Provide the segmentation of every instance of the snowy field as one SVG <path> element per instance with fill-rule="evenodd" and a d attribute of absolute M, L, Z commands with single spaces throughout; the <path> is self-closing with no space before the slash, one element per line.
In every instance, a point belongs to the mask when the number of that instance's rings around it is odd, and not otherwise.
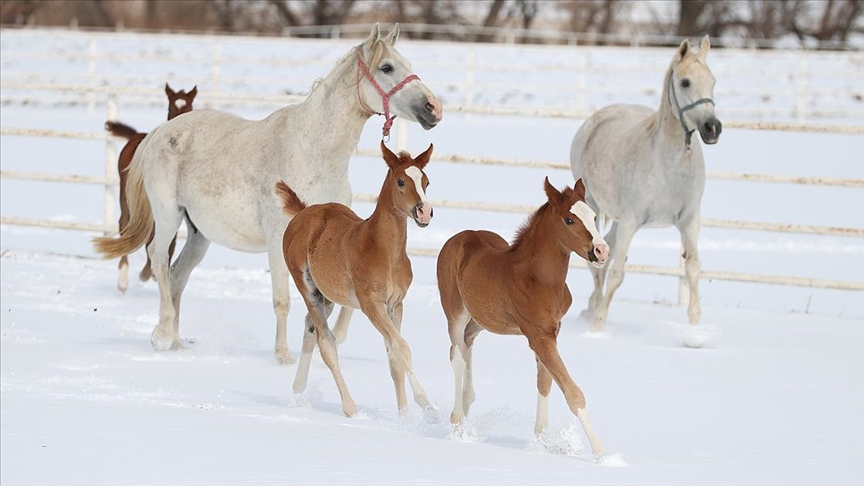
<path fill-rule="evenodd" d="M 196 344 L 183 352 L 154 353 L 148 341 L 159 311 L 156 284 L 133 282 L 124 297 L 116 292 L 116 262 L 97 260 L 84 233 L 3 225 L 0 229 L 0 482 L 6 484 L 404 484 L 864 484 L 864 297 L 863 293 L 704 280 L 702 284 L 703 328 L 710 341 L 702 350 L 681 347 L 687 312 L 677 305 L 677 278 L 629 274 L 611 307 L 608 339 L 592 339 L 578 316 L 590 292 L 588 271 L 573 269 L 568 279 L 575 301 L 563 324 L 558 346 L 571 373 L 586 395 L 593 424 L 609 455 L 595 464 L 581 429 L 555 386 L 550 399 L 550 432 L 539 442 L 532 437 L 536 397 L 534 360 L 523 338 L 481 334 L 475 347 L 475 401 L 462 438 L 451 436 L 448 420 L 454 392 L 446 324 L 438 299 L 432 258 L 413 257 L 415 280 L 405 304 L 404 334 L 412 349 L 415 368 L 440 417 L 438 424 L 424 421 L 416 405 L 399 418 L 381 337 L 358 311 L 339 358 L 360 417 L 344 418 L 333 380 L 320 358 L 314 357 L 309 389 L 300 397 L 290 392 L 296 366 L 278 366 L 272 356 L 274 327 L 266 259 L 213 246 L 185 291 L 181 334 Z M 699 239 L 704 269 L 864 281 L 864 241 L 857 239 L 704 228 Z M 718 145 L 705 148 L 708 170 L 864 179 L 864 136 L 727 130 Z M 703 202 L 703 217 L 864 228 L 864 190 L 709 180 Z M 574 120 L 446 114 L 441 125 L 428 133 L 411 125 L 407 146 L 415 154 L 434 141 L 437 153 L 564 161 L 579 123 Z M 431 198 L 541 204 L 544 175 L 560 186 L 574 182 L 567 171 L 466 166 L 433 161 L 428 168 Z M 3 215 L 99 223 L 102 215 L 102 187 L 2 179 L 0 201 Z M 1 170 L 104 175 L 104 142 L 3 136 L 0 148 Z M 224 42 L 224 55 L 274 56 L 280 63 L 247 65 L 234 76 L 321 77 L 353 42 L 284 40 Z M 81 34 L 1 31 L 0 52 L 3 83 L 40 71 L 53 82 L 77 84 L 74 74 L 87 73 L 86 62 L 27 59 L 26 52 L 77 52 L 88 47 Z M 0 126 L 101 132 L 105 109 L 89 115 L 82 97 L 33 103 L 8 101 L 22 92 L 3 89 Z M 486 228 L 510 238 L 524 216 L 438 208 L 429 229 L 409 229 L 409 246 L 436 247 L 462 228 Z M 466 48 L 451 44 L 400 42 L 399 46 L 428 85 L 450 103 L 461 102 L 466 93 L 442 87 L 459 85 L 465 75 L 434 64 L 461 58 Z M 744 113 L 757 102 L 732 88 L 748 84 L 731 73 L 783 62 L 784 55 L 726 53 L 716 50 L 718 115 L 726 121 L 724 107 Z M 656 73 L 617 81 L 646 91 L 636 96 L 588 95 L 588 108 L 625 100 L 655 105 L 670 52 L 593 49 L 595 63 L 608 51 L 621 66 L 656 63 Z M 551 92 L 525 73 L 488 72 L 489 81 L 527 86 L 512 92 L 476 93 L 476 103 L 575 107 L 577 93 Z M 677 266 L 679 238 L 673 229 L 640 231 L 629 255 L 630 263 Z M 155 61 L 151 65 L 100 64 L 101 84 L 112 84 L 109 73 L 162 78 L 177 88 L 190 87 L 203 68 Z M 207 41 L 171 42 L 168 36 L 130 36 L 100 39 L 100 52 L 133 44 L 139 52 L 178 57 Z M 475 49 L 497 62 L 552 64 L 571 60 L 571 50 L 483 45 Z M 837 90 L 837 97 L 812 97 L 815 108 L 859 110 L 858 118 L 819 121 L 864 125 L 864 105 L 854 100 L 855 85 L 831 86 L 817 87 Z M 379 158 L 355 157 L 350 166 L 355 193 L 377 192 L 385 166 Z M 146 131 L 164 118 L 162 102 L 126 103 L 120 98 L 120 119 Z M 810 69 L 858 73 L 864 80 L 864 55 L 827 54 Z M 298 354 L 304 305 L 294 291 L 289 319 L 289 347 Z M 304 85 L 245 86 L 262 94 L 307 91 Z M 372 119 L 359 146 L 374 147 L 380 132 L 380 120 Z M 251 118 L 265 117 L 274 107 L 232 106 L 231 110 Z M 791 100 L 770 99 L 768 108 L 792 113 Z M 568 83 L 573 72 L 541 76 L 544 82 Z M 131 258 L 133 277 L 145 259 L 140 251 Z M 291 66 L 290 58 L 319 60 L 318 64 Z M 207 82 L 198 82 L 202 106 L 207 104 Z M 368 216 L 372 205 L 356 204 L 355 211 Z M 220 85 L 221 90 L 243 92 L 244 86 Z"/>

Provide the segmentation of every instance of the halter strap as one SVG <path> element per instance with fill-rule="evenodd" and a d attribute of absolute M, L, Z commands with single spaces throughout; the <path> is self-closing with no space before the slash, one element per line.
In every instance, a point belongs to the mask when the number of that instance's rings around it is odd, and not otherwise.
<path fill-rule="evenodd" d="M 713 106 L 716 103 L 710 98 L 703 98 L 696 101 L 683 107 L 680 106 L 674 86 L 672 74 L 670 72 L 669 85 L 668 87 L 672 94 L 673 100 L 678 113 L 678 118 L 684 132 L 685 138 L 685 144 L 689 149 L 691 142 L 692 134 L 696 129 L 688 129 L 684 117 L 684 112 L 694 108 L 702 104 L 709 103 Z"/>
<path fill-rule="evenodd" d="M 396 116 L 390 115 L 389 108 L 389 98 L 410 82 L 421 79 L 415 74 L 411 74 L 395 86 L 389 92 L 385 92 L 376 81 L 358 52 L 357 62 L 360 70 L 370 82 L 382 98 L 384 113 L 377 112 L 366 105 L 360 93 L 359 80 L 358 81 L 358 99 L 362 108 L 372 114 L 383 115 L 385 119 L 382 132 L 384 138 L 389 137 L 391 127 Z"/>

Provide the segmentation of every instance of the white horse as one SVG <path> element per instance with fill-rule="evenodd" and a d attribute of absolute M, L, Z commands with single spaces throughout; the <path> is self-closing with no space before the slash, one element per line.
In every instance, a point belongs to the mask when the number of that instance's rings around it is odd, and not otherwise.
<path fill-rule="evenodd" d="M 571 144 L 571 165 L 575 179 L 584 179 L 587 191 L 586 201 L 602 218 L 615 220 L 605 239 L 611 250 L 611 263 L 600 269 L 590 267 L 596 286 L 582 317 L 593 321 L 592 332 L 603 331 L 612 297 L 622 282 L 627 251 L 638 228 L 676 226 L 681 235 L 686 274 L 690 289 L 688 315 L 690 324 L 698 324 L 701 314 L 698 291 L 700 268 L 697 242 L 700 225 L 700 208 L 705 182 L 705 169 L 701 146 L 697 143 L 691 146 L 691 135 L 697 128 L 704 143 L 715 144 L 723 127 L 714 112 L 713 92 L 715 81 L 706 60 L 710 47 L 709 38 L 705 35 L 697 52 L 686 39 L 679 46 L 665 75 L 660 107 L 657 111 L 641 105 L 615 104 L 597 111 L 580 127 Z"/>
<path fill-rule="evenodd" d="M 383 39 L 376 23 L 368 39 L 351 49 L 323 80 L 318 80 L 303 103 L 282 108 L 260 121 L 247 120 L 219 110 L 198 110 L 160 125 L 142 141 L 129 170 L 127 197 L 132 215 L 126 231 L 122 231 L 119 238 L 95 238 L 96 249 L 110 259 L 144 246 L 155 222 L 155 236 L 148 248 L 160 294 L 159 322 L 151 334 L 151 342 L 156 351 L 183 347 L 179 335 L 180 298 L 193 268 L 199 264 L 212 241 L 238 251 L 268 253 L 277 326 L 275 354 L 280 363 L 293 363 L 287 344 L 286 320 L 290 305 L 288 272 L 282 254 L 282 236 L 290 218 L 284 214 L 272 187 L 282 179 L 307 203 L 339 202 L 349 206 L 353 200 L 348 178 L 348 163 L 368 119 L 374 114 L 385 114 L 385 136 L 395 115 L 417 122 L 425 129 L 431 129 L 442 119 L 441 103 L 412 71 L 410 63 L 393 48 L 399 33 L 398 25 Z M 168 245 L 185 217 L 189 231 L 183 250 L 168 273 Z M 333 332 L 343 340 L 353 310 L 342 308 Z"/>

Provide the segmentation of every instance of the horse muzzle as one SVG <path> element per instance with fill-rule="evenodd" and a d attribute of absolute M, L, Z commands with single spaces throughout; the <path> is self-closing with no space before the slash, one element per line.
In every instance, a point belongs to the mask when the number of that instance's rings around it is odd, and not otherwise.
<path fill-rule="evenodd" d="M 722 131 L 722 123 L 717 118 L 713 117 L 700 126 L 699 130 L 702 141 L 706 144 L 716 144 Z"/>
<path fill-rule="evenodd" d="M 419 203 L 412 208 L 412 216 L 416 223 L 419 227 L 424 228 L 428 226 L 431 221 L 433 214 L 433 209 L 430 205 L 423 203 Z"/>
<path fill-rule="evenodd" d="M 422 97 L 419 102 L 415 104 L 413 111 L 417 122 L 426 130 L 433 128 L 441 121 L 443 114 L 443 108 L 441 102 L 433 95 Z"/>
<path fill-rule="evenodd" d="M 588 253 L 588 261 L 596 268 L 602 268 L 607 262 L 610 252 L 609 246 L 603 240 L 593 245 L 592 249 Z"/>

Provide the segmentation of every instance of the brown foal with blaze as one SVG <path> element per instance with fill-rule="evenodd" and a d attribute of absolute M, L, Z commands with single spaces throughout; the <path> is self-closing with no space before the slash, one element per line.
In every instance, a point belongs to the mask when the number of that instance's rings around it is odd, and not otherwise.
<path fill-rule="evenodd" d="M 557 339 L 562 319 L 572 303 L 572 298 L 565 281 L 568 272 L 570 253 L 574 252 L 598 268 L 605 264 L 610 249 L 596 229 L 594 212 L 584 202 L 585 188 L 581 179 L 576 182 L 575 189 L 567 188 L 561 193 L 545 178 L 545 190 L 548 201 L 531 216 L 518 232 L 511 246 L 498 234 L 487 231 L 462 231 L 446 241 L 438 257 L 437 266 L 438 286 L 451 340 L 450 357 L 455 379 L 455 400 L 450 422 L 459 427 L 475 398 L 472 375 L 472 347 L 476 336 L 482 329 L 498 334 L 526 336 L 536 359 L 538 399 L 535 433 L 539 435 L 548 425 L 548 397 L 553 379 L 561 389 L 570 408 L 579 419 L 589 439 L 594 457 L 602 456 L 602 445 L 592 430 L 586 414 L 584 394 L 570 376 L 557 350 Z"/>
<path fill-rule="evenodd" d="M 411 218 L 421 227 L 427 227 L 432 217 L 432 209 L 426 199 L 425 191 L 430 181 L 423 171 L 433 151 L 432 145 L 414 160 L 405 151 L 396 156 L 382 141 L 381 148 L 388 170 L 373 213 L 364 221 L 346 206 L 338 203 L 317 204 L 307 207 L 283 181 L 277 183 L 276 192 L 281 197 L 286 214 L 293 216 L 284 233 L 283 252 L 286 264 L 308 309 L 301 355 L 293 387 L 294 393 L 301 393 L 306 388 L 312 352 L 317 342 L 322 358 L 332 373 L 341 396 L 343 412 L 348 416 L 354 415 L 357 409 L 344 381 L 338 361 L 336 341 L 326 322 L 335 304 L 361 309 L 384 338 L 399 411 L 403 412 L 407 405 L 404 377 L 407 373 L 416 401 L 427 413 L 434 411 L 412 368 L 410 348 L 400 333 L 403 310 L 402 302 L 413 279 L 411 264 L 406 252 L 407 232 L 407 218 Z"/>
<path fill-rule="evenodd" d="M 108 120 L 105 124 L 105 129 L 113 135 L 124 138 L 128 140 L 120 153 L 118 161 L 118 169 L 120 193 L 120 208 L 119 229 L 121 233 L 128 224 L 130 219 L 130 213 L 125 194 L 126 190 L 127 169 L 131 163 L 136 150 L 147 134 L 138 132 L 133 128 L 120 122 Z M 192 111 L 192 104 L 197 94 L 197 85 L 187 93 L 184 89 L 174 92 L 166 82 L 165 91 L 169 102 L 167 119 L 170 120 L 181 114 Z M 119 264 L 118 289 L 124 293 L 128 287 L 128 255 L 122 255 Z M 148 281 L 151 277 L 151 261 L 148 253 L 146 263 L 139 275 L 140 281 Z M 173 253 L 176 242 L 176 235 L 169 247 L 169 261 Z M 151 234 L 148 245 L 154 236 Z"/>

